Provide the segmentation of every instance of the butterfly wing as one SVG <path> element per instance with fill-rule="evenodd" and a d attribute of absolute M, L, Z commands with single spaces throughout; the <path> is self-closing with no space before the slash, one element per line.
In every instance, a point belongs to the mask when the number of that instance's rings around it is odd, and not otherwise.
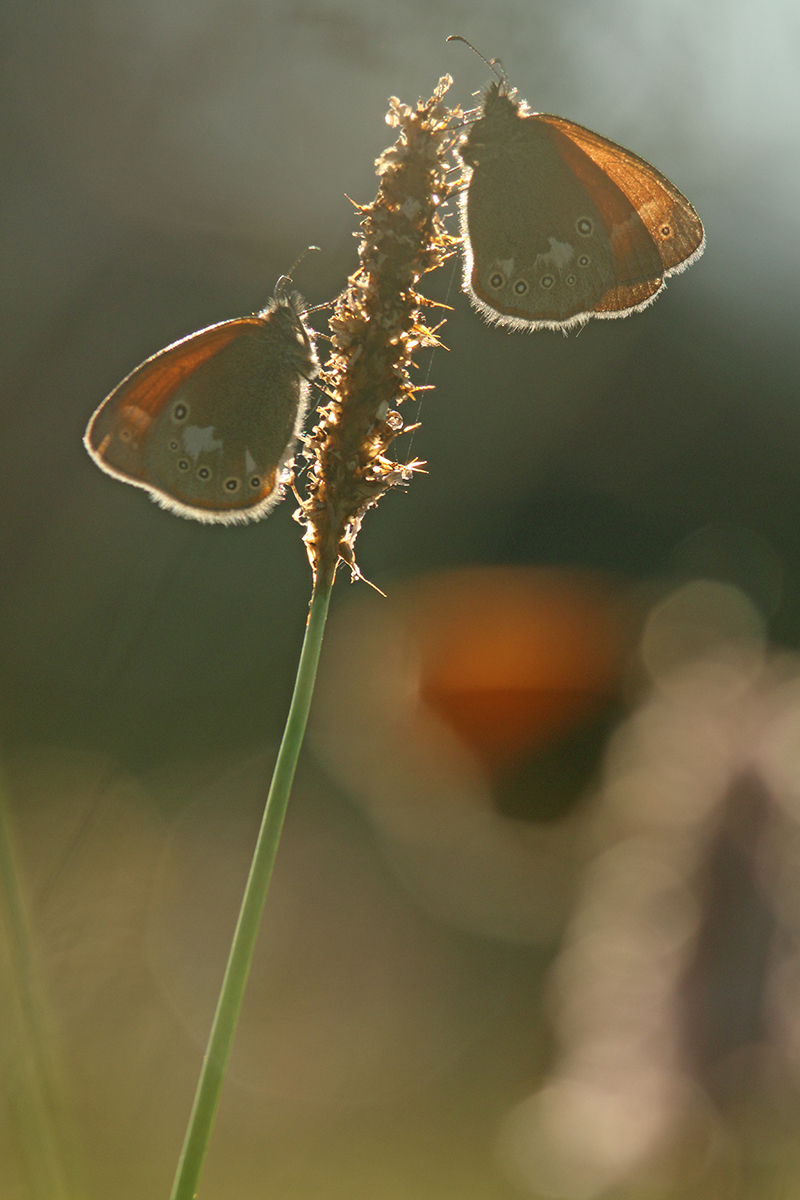
<path fill-rule="evenodd" d="M 494 138 L 478 128 L 474 140 L 473 166 L 462 214 L 467 260 L 464 285 L 481 311 L 491 320 L 516 326 L 564 328 L 592 309 L 614 283 L 614 267 L 600 213 L 581 181 L 567 168 L 549 128 L 532 119 L 515 116 L 503 126 L 494 115 Z"/>
<path fill-rule="evenodd" d="M 703 226 L 691 203 L 665 176 L 645 160 L 615 143 L 575 123 L 547 114 L 537 114 L 537 118 L 565 135 L 569 142 L 584 153 L 605 177 L 613 181 L 630 202 L 656 245 L 664 275 L 682 271 L 702 254 L 705 243 Z M 579 173 L 582 167 L 578 164 L 572 167 Z"/>
<path fill-rule="evenodd" d="M 280 304 L 256 316 L 227 321 L 190 335 L 145 360 L 110 393 L 90 421 L 83 441 L 92 458 L 106 473 L 147 490 L 157 502 L 179 514 L 204 521 L 228 523 L 262 517 L 280 499 L 285 467 L 305 412 L 309 386 L 297 363 L 308 341 L 302 326 Z"/>
<path fill-rule="evenodd" d="M 204 363 L 238 336 L 241 320 L 231 320 L 214 325 L 179 340 L 146 359 L 117 385 L 93 414 L 86 429 L 84 443 L 90 455 L 101 469 L 128 482 L 143 480 L 142 442 L 153 423 L 185 380 Z"/>
<path fill-rule="evenodd" d="M 487 91 L 482 114 L 460 149 L 471 172 L 462 210 L 462 228 L 465 235 L 465 287 L 476 306 L 492 321 L 523 328 L 547 327 L 565 329 L 595 316 L 621 316 L 647 305 L 663 287 L 664 275 L 683 268 L 703 251 L 703 231 L 693 207 L 667 179 L 639 157 L 574 123 L 546 114 L 529 114 L 496 83 Z"/>

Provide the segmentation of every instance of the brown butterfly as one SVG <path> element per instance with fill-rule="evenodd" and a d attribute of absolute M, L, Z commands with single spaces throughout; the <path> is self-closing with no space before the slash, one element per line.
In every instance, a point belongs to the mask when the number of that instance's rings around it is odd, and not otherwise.
<path fill-rule="evenodd" d="M 488 87 L 479 116 L 458 149 L 470 171 L 461 209 L 465 254 L 464 288 L 477 309 L 491 321 L 519 329 L 551 328 L 565 330 L 594 317 L 620 317 L 648 306 L 664 286 L 665 277 L 684 270 L 702 254 L 705 242 L 703 227 L 692 205 L 664 175 L 638 156 L 588 129 L 557 116 L 529 112 L 501 79 Z"/>
<path fill-rule="evenodd" d="M 286 290 L 291 277 L 279 278 L 271 303 L 254 315 L 225 321 L 184 337 L 144 361 L 115 388 L 91 417 L 83 443 L 96 464 L 110 475 L 148 491 L 152 499 L 175 514 L 201 521 L 229 524 L 256 520 L 267 514 L 281 498 L 291 472 L 291 458 L 306 412 L 311 380 L 319 369 L 310 330 L 303 320 L 302 297 Z"/>

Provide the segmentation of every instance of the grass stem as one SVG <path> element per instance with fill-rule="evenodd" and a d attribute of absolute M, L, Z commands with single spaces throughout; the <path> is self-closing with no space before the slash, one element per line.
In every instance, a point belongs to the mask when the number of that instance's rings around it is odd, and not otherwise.
<path fill-rule="evenodd" d="M 332 573 L 319 572 L 314 587 L 294 690 L 242 902 L 184 1142 L 171 1193 L 171 1200 L 191 1200 L 195 1197 L 208 1146 L 242 1002 L 295 772 L 309 713 L 333 579 Z"/>

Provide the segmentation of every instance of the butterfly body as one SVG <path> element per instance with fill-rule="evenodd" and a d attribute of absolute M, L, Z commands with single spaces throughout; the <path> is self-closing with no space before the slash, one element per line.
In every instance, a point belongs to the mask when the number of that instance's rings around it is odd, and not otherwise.
<path fill-rule="evenodd" d="M 592 317 L 624 316 L 649 304 L 663 287 L 665 276 L 683 269 L 703 252 L 703 228 L 692 206 L 662 174 L 636 155 L 571 121 L 545 114 L 529 114 L 500 81 L 488 89 L 481 112 L 459 150 L 470 172 L 461 212 L 466 251 L 464 286 L 478 309 L 490 320 L 519 328 L 568 328 Z"/>
<path fill-rule="evenodd" d="M 298 295 L 288 296 L 278 285 L 274 299 L 258 314 L 217 324 L 178 341 L 149 358 L 121 382 L 94 413 L 83 441 L 94 461 L 107 473 L 148 491 L 153 499 L 176 514 L 207 522 L 233 523 L 257 519 L 267 514 L 283 495 L 293 449 L 305 416 L 311 379 L 317 372 L 317 362 L 309 330 L 303 322 Z"/>

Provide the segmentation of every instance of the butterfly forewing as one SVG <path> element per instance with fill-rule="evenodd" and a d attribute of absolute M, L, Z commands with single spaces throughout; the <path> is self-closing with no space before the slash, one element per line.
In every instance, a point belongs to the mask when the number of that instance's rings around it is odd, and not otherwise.
<path fill-rule="evenodd" d="M 604 236 L 610 246 L 614 267 L 615 285 L 637 284 L 649 281 L 660 283 L 663 275 L 663 265 L 655 243 L 629 199 L 611 178 L 572 140 L 556 128 L 552 128 L 551 134 L 559 154 L 594 203 L 599 213 Z"/>
<path fill-rule="evenodd" d="M 241 320 L 235 319 L 212 326 L 181 339 L 148 358 L 117 385 L 96 411 L 87 427 L 85 442 L 93 457 L 106 469 L 116 467 L 127 473 L 136 463 L 142 441 L 156 416 L 165 408 L 170 398 L 189 376 L 239 335 Z"/>
<path fill-rule="evenodd" d="M 627 196 L 656 244 L 665 274 L 690 263 L 700 254 L 704 245 L 704 233 L 702 223 L 690 202 L 662 173 L 634 153 L 575 123 L 547 114 L 538 114 L 539 118 L 561 132 L 582 150 Z"/>

